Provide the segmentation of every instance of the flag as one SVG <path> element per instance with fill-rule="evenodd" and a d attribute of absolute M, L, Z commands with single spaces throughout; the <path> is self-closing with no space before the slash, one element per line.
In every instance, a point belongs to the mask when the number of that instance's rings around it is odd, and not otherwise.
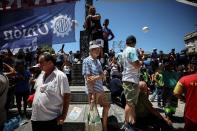
<path fill-rule="evenodd" d="M 62 2 L 73 2 L 78 0 L 0 0 L 0 11 L 7 10 L 12 10 L 23 8 L 23 9 L 32 8 L 40 6 L 45 6 L 53 4 L 56 4 Z"/>
<path fill-rule="evenodd" d="M 41 6 L 33 8 L 26 9 L 22 9 L 3 11 L 0 12 L 0 48 L 22 48 L 32 46 L 37 46 L 49 44 L 49 45 L 53 44 L 57 44 L 75 42 L 75 2 L 70 2 L 66 3 L 62 3 L 54 4 L 46 6 Z"/>

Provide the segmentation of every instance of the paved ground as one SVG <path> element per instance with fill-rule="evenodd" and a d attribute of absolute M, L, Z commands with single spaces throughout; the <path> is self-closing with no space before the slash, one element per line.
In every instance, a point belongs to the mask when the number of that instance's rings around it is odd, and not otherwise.
<path fill-rule="evenodd" d="M 173 126 L 175 129 L 175 131 L 183 131 L 184 124 L 183 119 L 183 113 L 185 104 L 181 101 L 178 102 L 178 107 L 174 116 L 173 122 Z M 29 119 L 31 112 L 31 108 L 28 109 L 29 114 L 29 118 L 28 116 L 26 120 L 25 118 L 23 122 L 25 122 L 25 123 L 13 131 L 32 131 L 31 126 L 30 120 Z M 163 115 L 164 115 L 163 110 L 164 109 L 162 109 L 157 106 L 157 102 L 152 102 L 154 107 Z M 16 108 L 15 108 L 11 110 L 11 114 L 12 113 L 15 115 L 17 111 L 16 112 Z"/>

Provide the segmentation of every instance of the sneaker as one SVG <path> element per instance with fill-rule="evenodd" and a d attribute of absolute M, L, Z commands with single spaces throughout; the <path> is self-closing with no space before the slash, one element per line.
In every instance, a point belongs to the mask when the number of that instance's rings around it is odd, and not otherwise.
<path fill-rule="evenodd" d="M 121 126 L 121 130 L 128 131 L 135 131 L 133 127 L 129 124 L 128 123 L 124 123 L 122 127 Z"/>

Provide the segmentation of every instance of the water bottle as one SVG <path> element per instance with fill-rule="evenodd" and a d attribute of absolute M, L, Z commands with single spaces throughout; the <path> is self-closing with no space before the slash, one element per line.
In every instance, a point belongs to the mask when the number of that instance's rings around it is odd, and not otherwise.
<path fill-rule="evenodd" d="M 21 119 L 20 116 L 16 116 L 18 117 L 14 117 L 8 120 L 4 125 L 4 127 L 3 131 L 12 131 L 19 126 L 19 123 Z"/>
<path fill-rule="evenodd" d="M 21 122 L 21 118 L 19 114 L 17 117 L 16 115 L 16 117 L 18 121 L 19 124 Z"/>
<path fill-rule="evenodd" d="M 14 130 L 15 124 L 16 119 L 15 118 L 11 118 L 9 121 L 10 125 L 9 123 L 9 130 L 12 131 Z"/>
<path fill-rule="evenodd" d="M 14 129 L 18 127 L 19 123 L 18 119 L 15 117 L 12 119 L 12 123 L 13 129 Z"/>
<path fill-rule="evenodd" d="M 8 122 L 4 123 L 4 126 L 3 131 L 8 131 L 8 123 L 6 123 Z"/>
<path fill-rule="evenodd" d="M 4 124 L 4 128 L 3 131 L 12 131 L 11 128 L 11 121 L 10 120 L 8 121 Z"/>
<path fill-rule="evenodd" d="M 13 129 L 17 128 L 19 126 L 20 120 L 21 119 L 19 115 L 13 118 L 12 119 L 12 123 Z"/>

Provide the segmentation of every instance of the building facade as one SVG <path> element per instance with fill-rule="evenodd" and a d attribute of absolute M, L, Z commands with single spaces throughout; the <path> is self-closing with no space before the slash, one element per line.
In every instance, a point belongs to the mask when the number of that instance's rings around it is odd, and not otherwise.
<path fill-rule="evenodd" d="M 185 35 L 184 39 L 186 48 L 186 53 L 189 58 L 190 63 L 197 64 L 197 30 L 195 31 Z"/>

